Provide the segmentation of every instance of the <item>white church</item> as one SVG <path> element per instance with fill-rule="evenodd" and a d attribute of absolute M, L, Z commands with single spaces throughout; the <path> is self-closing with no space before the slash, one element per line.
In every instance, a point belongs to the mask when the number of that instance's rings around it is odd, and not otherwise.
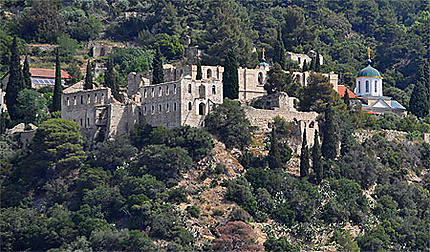
<path fill-rule="evenodd" d="M 383 79 L 379 71 L 371 66 L 370 53 L 369 51 L 368 59 L 367 63 L 368 65 L 359 72 L 356 78 L 356 85 L 355 92 L 359 99 L 361 100 L 362 110 L 372 114 L 380 114 L 390 112 L 400 115 L 406 114 L 406 108 L 396 101 L 389 97 L 383 95 Z"/>

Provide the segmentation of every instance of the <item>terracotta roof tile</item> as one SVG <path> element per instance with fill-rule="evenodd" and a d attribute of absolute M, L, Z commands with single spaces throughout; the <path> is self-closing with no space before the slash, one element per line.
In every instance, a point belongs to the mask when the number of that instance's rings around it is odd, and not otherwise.
<path fill-rule="evenodd" d="M 338 89 L 337 91 L 339 95 L 343 98 L 345 94 L 346 90 L 348 93 L 349 98 L 356 99 L 357 97 L 354 93 L 345 86 L 343 85 L 338 85 Z"/>
<path fill-rule="evenodd" d="M 51 69 L 35 68 L 30 68 L 30 72 L 32 77 L 36 77 L 51 78 L 55 78 L 55 69 Z M 62 70 L 61 69 L 61 73 L 62 79 L 70 79 L 71 77 L 66 71 Z"/>

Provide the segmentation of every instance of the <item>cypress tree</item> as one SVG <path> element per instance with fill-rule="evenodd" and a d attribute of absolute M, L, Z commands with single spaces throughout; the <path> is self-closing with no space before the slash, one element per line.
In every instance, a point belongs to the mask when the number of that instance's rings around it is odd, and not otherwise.
<path fill-rule="evenodd" d="M 345 91 L 345 93 L 343 99 L 343 100 L 349 110 L 350 104 L 350 100 L 347 88 Z"/>
<path fill-rule="evenodd" d="M 89 59 L 87 63 L 87 64 L 85 80 L 84 88 L 85 90 L 92 89 L 93 89 L 93 85 L 92 74 L 91 63 Z"/>
<path fill-rule="evenodd" d="M 0 109 L 1 111 L 0 116 L 0 135 L 2 135 L 6 130 L 10 120 L 9 120 L 7 111 L 5 111 L 1 108 Z"/>
<path fill-rule="evenodd" d="M 315 176 L 314 175 L 316 184 L 318 184 L 322 181 L 323 175 L 323 168 L 322 159 L 321 148 L 319 143 L 318 134 L 318 133 L 315 129 L 314 138 L 314 144 L 312 148 L 312 159 L 313 169 Z"/>
<path fill-rule="evenodd" d="M 320 72 L 320 56 L 318 51 L 316 54 L 315 65 L 315 69 L 314 67 L 315 72 Z"/>
<path fill-rule="evenodd" d="M 237 99 L 239 98 L 238 64 L 236 56 L 233 50 L 229 50 L 224 61 L 223 85 L 223 94 L 224 98 Z"/>
<path fill-rule="evenodd" d="M 197 62 L 197 67 L 196 80 L 201 80 L 202 78 L 202 68 L 200 59 L 198 59 Z"/>
<path fill-rule="evenodd" d="M 336 132 L 336 127 L 335 123 L 334 112 L 331 108 L 330 104 L 328 104 L 324 116 L 325 118 L 322 129 L 323 143 L 322 141 L 321 151 L 324 158 L 329 159 L 334 159 L 337 155 L 337 146 L 338 144 Z"/>
<path fill-rule="evenodd" d="M 23 71 L 24 85 L 26 89 L 31 89 L 32 87 L 31 75 L 29 66 L 28 57 L 27 55 L 26 55 L 23 68 Z"/>
<path fill-rule="evenodd" d="M 315 62 L 316 62 L 314 58 L 311 58 L 311 61 L 309 66 L 309 70 L 314 71 L 315 71 Z"/>
<path fill-rule="evenodd" d="M 280 153 L 277 136 L 275 127 L 273 124 L 272 128 L 271 137 L 271 147 L 268 156 L 268 163 L 270 168 L 273 169 L 278 169 L 283 167 L 282 164 L 281 160 Z"/>
<path fill-rule="evenodd" d="M 59 55 L 59 51 L 57 48 L 56 53 L 56 59 L 55 78 L 55 83 L 53 97 L 52 112 L 61 111 L 61 104 L 62 92 L 61 73 L 61 69 Z"/>
<path fill-rule="evenodd" d="M 156 84 L 163 83 L 164 81 L 164 76 L 162 58 L 162 54 L 160 48 L 160 47 L 158 44 L 155 56 L 152 64 L 153 72 L 152 71 L 153 75 L 152 84 Z"/>
<path fill-rule="evenodd" d="M 308 67 L 306 59 L 303 61 L 302 73 L 303 72 L 304 72 L 308 70 Z"/>
<path fill-rule="evenodd" d="M 110 57 L 107 62 L 107 68 L 104 81 L 105 81 L 104 85 L 109 88 L 110 88 L 112 93 L 113 97 L 119 101 L 123 100 L 119 93 L 119 87 L 118 82 L 115 75 L 114 64 L 113 60 Z"/>
<path fill-rule="evenodd" d="M 17 43 L 17 39 L 18 38 L 14 37 L 13 42 L 11 49 L 11 56 L 9 66 L 9 78 L 6 90 L 5 101 L 11 120 L 16 120 L 18 116 L 16 113 L 15 106 L 17 102 L 18 93 L 25 88 L 24 83 L 22 71 L 20 61 L 20 57 Z"/>
<path fill-rule="evenodd" d="M 411 113 L 421 118 L 426 117 L 429 113 L 430 106 L 429 91 L 426 85 L 429 79 L 426 75 L 426 70 L 424 65 L 420 65 L 418 72 L 416 84 L 411 95 L 409 106 Z"/>
<path fill-rule="evenodd" d="M 279 63 L 283 69 L 285 69 L 287 64 L 286 61 L 286 52 L 282 38 L 282 34 L 280 26 L 278 29 L 278 38 L 274 46 L 274 51 L 273 62 L 275 63 Z"/>
<path fill-rule="evenodd" d="M 307 142 L 306 127 L 304 130 L 302 144 L 300 159 L 300 177 L 305 177 L 309 175 L 309 170 L 310 166 L 309 161 L 309 152 L 307 144 Z"/>

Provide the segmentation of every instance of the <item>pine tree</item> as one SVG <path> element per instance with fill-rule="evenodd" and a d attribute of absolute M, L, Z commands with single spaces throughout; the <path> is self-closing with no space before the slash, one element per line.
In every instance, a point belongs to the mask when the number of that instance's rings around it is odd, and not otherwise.
<path fill-rule="evenodd" d="M 337 148 L 338 142 L 337 138 L 335 120 L 334 116 L 334 112 L 329 104 L 326 109 L 325 112 L 325 118 L 322 129 L 323 143 L 322 141 L 321 151 L 324 158 L 328 159 L 332 159 L 336 158 L 337 154 Z"/>
<path fill-rule="evenodd" d="M 91 64 L 90 60 L 89 59 L 87 63 L 87 64 L 85 80 L 84 88 L 85 90 L 92 89 L 93 89 L 92 71 Z"/>
<path fill-rule="evenodd" d="M 318 134 L 317 130 L 316 132 L 315 130 L 314 137 L 314 144 L 312 148 L 312 160 L 314 175 L 315 180 L 316 184 L 318 184 L 322 181 L 323 175 L 323 167 L 322 160 L 321 147 L 319 143 Z"/>
<path fill-rule="evenodd" d="M 24 84 L 25 88 L 29 89 L 33 88 L 32 87 L 31 75 L 29 65 L 28 56 L 26 55 L 23 68 L 23 72 Z"/>
<path fill-rule="evenodd" d="M 56 59 L 55 78 L 55 83 L 53 96 L 52 111 L 52 112 L 61 111 L 62 88 L 61 73 L 61 69 L 59 55 L 59 51 L 57 48 L 56 53 Z"/>
<path fill-rule="evenodd" d="M 319 52 L 316 53 L 315 66 L 315 72 L 320 72 L 320 57 Z"/>
<path fill-rule="evenodd" d="M 162 59 L 162 55 L 159 44 L 157 47 L 156 53 L 152 64 L 152 71 L 153 75 L 152 84 L 156 84 L 163 83 L 164 81 L 164 75 Z"/>
<path fill-rule="evenodd" d="M 224 98 L 237 99 L 239 98 L 239 91 L 238 68 L 238 64 L 236 56 L 233 50 L 229 50 L 224 61 L 223 85 L 223 94 Z"/>
<path fill-rule="evenodd" d="M 345 93 L 343 99 L 343 100 L 349 110 L 350 107 L 350 100 L 347 88 L 345 91 Z"/>
<path fill-rule="evenodd" d="M 283 69 L 285 69 L 287 64 L 286 61 L 286 52 L 282 38 L 282 34 L 280 26 L 278 29 L 278 38 L 274 46 L 274 51 L 273 62 L 275 63 L 279 63 Z"/>
<path fill-rule="evenodd" d="M 426 76 L 426 70 L 424 65 L 420 65 L 418 72 L 417 79 L 416 83 L 410 98 L 409 107 L 411 113 L 421 118 L 425 117 L 429 114 L 430 106 L 430 100 L 429 95 L 430 97 L 429 91 L 426 85 L 430 77 Z"/>
<path fill-rule="evenodd" d="M 307 140 L 306 129 L 304 129 L 302 144 L 300 159 L 300 177 L 305 177 L 309 175 L 309 170 L 310 166 L 309 161 L 309 152 L 307 144 Z"/>
<path fill-rule="evenodd" d="M 20 61 L 20 57 L 17 43 L 17 39 L 18 38 L 14 37 L 13 42 L 11 49 L 11 56 L 9 66 L 9 78 L 6 90 L 5 101 L 11 120 L 16 120 L 18 116 L 16 112 L 15 106 L 17 102 L 18 93 L 25 88 L 24 83 L 22 71 Z"/>
<path fill-rule="evenodd" d="M 273 169 L 278 169 L 283 167 L 282 164 L 281 160 L 278 140 L 275 127 L 273 124 L 272 128 L 271 137 L 271 147 L 268 156 L 268 163 L 270 168 Z"/>
<path fill-rule="evenodd" d="M 110 88 L 112 93 L 113 97 L 119 101 L 123 100 L 119 93 L 119 85 L 115 75 L 114 64 L 113 60 L 110 57 L 107 62 L 107 69 L 105 75 L 105 80 L 104 78 L 105 83 L 104 83 L 106 87 Z"/>
<path fill-rule="evenodd" d="M 201 80 L 202 78 L 202 68 L 200 59 L 198 59 L 197 62 L 197 67 L 196 80 Z"/>

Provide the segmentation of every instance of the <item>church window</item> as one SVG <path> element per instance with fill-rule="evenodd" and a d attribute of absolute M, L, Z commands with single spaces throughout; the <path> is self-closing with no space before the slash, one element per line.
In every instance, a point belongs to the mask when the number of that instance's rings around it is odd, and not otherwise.
<path fill-rule="evenodd" d="M 217 79 L 220 79 L 220 72 L 218 67 L 217 70 Z"/>
<path fill-rule="evenodd" d="M 212 94 L 215 95 L 216 93 L 216 87 L 214 84 L 212 87 Z"/>
<path fill-rule="evenodd" d="M 82 117 L 80 120 L 80 125 L 82 128 L 83 122 Z"/>
<path fill-rule="evenodd" d="M 358 85 L 358 93 L 361 93 L 361 83 L 359 80 Z"/>
<path fill-rule="evenodd" d="M 77 105 L 77 101 L 76 96 L 74 96 L 73 101 L 73 105 Z"/>
<path fill-rule="evenodd" d="M 144 107 L 144 113 L 146 116 L 146 114 L 147 109 L 145 105 Z"/>
<path fill-rule="evenodd" d="M 67 107 L 68 106 L 70 105 L 69 97 L 67 97 L 66 100 Z"/>
<path fill-rule="evenodd" d="M 102 93 L 101 96 L 101 103 L 104 103 L 104 93 Z"/>
<path fill-rule="evenodd" d="M 151 114 L 154 114 L 154 105 L 152 105 L 151 112 Z"/>
<path fill-rule="evenodd" d="M 169 86 L 167 84 L 166 89 L 166 95 L 169 95 Z"/>
<path fill-rule="evenodd" d="M 173 87 L 174 91 L 173 89 L 174 94 L 176 94 L 177 90 L 176 84 L 175 83 Z"/>
<path fill-rule="evenodd" d="M 377 81 L 375 81 L 375 90 L 374 88 L 375 92 L 379 91 L 377 89 Z"/>
<path fill-rule="evenodd" d="M 177 109 L 177 105 L 175 101 L 174 106 L 174 111 L 178 110 Z"/>
<path fill-rule="evenodd" d="M 301 64 L 301 57 L 298 57 L 298 63 Z"/>
<path fill-rule="evenodd" d="M 188 110 L 190 110 L 191 112 L 192 108 L 192 103 L 190 101 L 188 104 Z"/>
<path fill-rule="evenodd" d="M 151 96 L 154 97 L 154 88 L 152 88 L 151 91 Z"/>
<path fill-rule="evenodd" d="M 191 84 L 188 84 L 188 93 L 192 94 L 190 93 L 192 93 L 191 87 Z"/>
<path fill-rule="evenodd" d="M 207 79 L 211 78 L 212 77 L 212 73 L 211 69 L 208 69 L 207 72 Z"/>
<path fill-rule="evenodd" d="M 260 71 L 260 73 L 258 73 L 258 81 L 259 85 L 263 85 L 263 75 Z"/>
<path fill-rule="evenodd" d="M 366 89 L 365 89 L 367 94 L 368 92 L 369 94 L 369 88 L 370 90 L 369 85 L 369 81 L 366 81 Z"/>
<path fill-rule="evenodd" d="M 147 90 L 145 88 L 144 93 L 144 98 L 147 98 Z"/>
<path fill-rule="evenodd" d="M 91 103 L 90 99 L 90 95 L 88 93 L 87 102 L 89 105 Z"/>
<path fill-rule="evenodd" d="M 80 96 L 81 104 L 83 104 L 83 96 L 82 95 Z"/>
<path fill-rule="evenodd" d="M 170 112 L 169 111 L 169 104 L 167 102 L 166 107 L 166 113 Z"/>
<path fill-rule="evenodd" d="M 206 108 L 205 103 L 204 104 L 203 102 L 199 104 L 199 112 L 198 110 L 199 115 L 204 115 L 205 113 L 205 106 Z"/>
<path fill-rule="evenodd" d="M 162 89 L 163 88 L 159 87 L 159 96 L 162 96 Z"/>
<path fill-rule="evenodd" d="M 160 103 L 159 108 L 159 113 L 161 113 L 162 109 L 162 105 Z"/>
<path fill-rule="evenodd" d="M 87 118 L 87 127 L 90 126 L 90 118 Z"/>

